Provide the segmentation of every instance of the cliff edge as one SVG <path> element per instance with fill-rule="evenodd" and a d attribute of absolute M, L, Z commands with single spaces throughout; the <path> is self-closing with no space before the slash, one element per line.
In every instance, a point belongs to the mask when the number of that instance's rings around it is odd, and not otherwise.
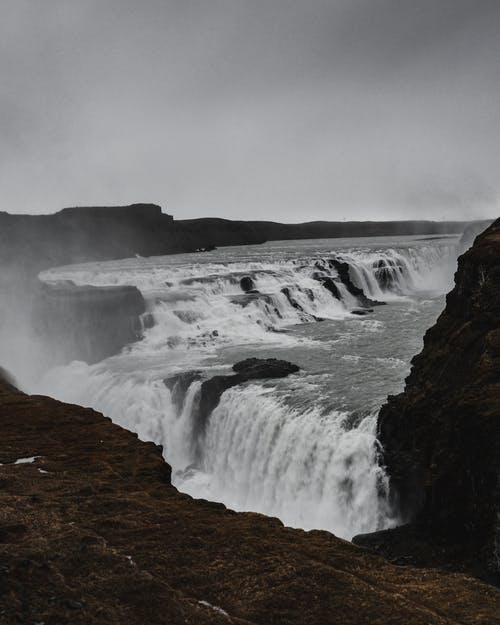
<path fill-rule="evenodd" d="M 139 441 L 135 436 L 94 411 L 43 397 L 26 395 L 0 381 L 0 624 L 44 624 L 182 625 L 224 624 L 245 625 L 453 625 L 495 625 L 500 623 L 500 590 L 461 575 L 394 565 L 328 533 L 284 528 L 280 521 L 257 514 L 231 512 L 222 505 L 193 499 L 178 492 L 170 483 L 170 468 L 155 445 Z"/>
<path fill-rule="evenodd" d="M 404 521 L 411 523 L 408 532 L 418 539 L 429 540 L 445 554 L 445 558 L 465 562 L 470 569 L 476 567 L 484 575 L 499 576 L 500 570 L 500 220 L 496 220 L 483 234 L 477 237 L 473 247 L 459 258 L 454 289 L 448 294 L 445 309 L 434 326 L 425 334 L 423 351 L 412 360 L 412 368 L 403 393 L 390 398 L 379 414 L 379 435 L 390 480 L 394 502 Z M 375 538 L 362 538 L 359 543 L 378 547 L 387 553 L 393 549 L 392 541 L 401 542 L 397 549 L 411 551 L 411 546 L 403 546 L 402 529 Z"/>

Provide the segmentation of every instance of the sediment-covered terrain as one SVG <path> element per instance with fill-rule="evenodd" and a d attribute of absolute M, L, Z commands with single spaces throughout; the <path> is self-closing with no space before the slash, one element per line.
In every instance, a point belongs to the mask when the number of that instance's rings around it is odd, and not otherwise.
<path fill-rule="evenodd" d="M 500 623 L 500 590 L 463 575 L 395 566 L 326 532 L 307 532 L 283 527 L 278 520 L 251 513 L 234 513 L 217 504 L 192 499 L 170 486 L 170 469 L 155 444 L 143 442 L 94 411 L 43 397 L 28 396 L 1 382 L 0 391 L 0 511 L 0 623 L 90 624 L 176 624 L 230 623 L 319 625 L 324 624 L 433 625 Z"/>

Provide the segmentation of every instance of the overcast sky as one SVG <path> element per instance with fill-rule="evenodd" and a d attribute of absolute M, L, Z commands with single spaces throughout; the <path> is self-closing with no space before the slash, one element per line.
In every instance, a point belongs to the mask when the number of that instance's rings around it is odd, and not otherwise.
<path fill-rule="evenodd" d="M 177 218 L 207 216 L 288 221 L 355 219 L 459 218 L 492 217 L 500 213 L 500 0 L 0 0 L 0 211 L 37 213 L 53 212 L 65 206 L 149 201 L 159 203 Z"/>

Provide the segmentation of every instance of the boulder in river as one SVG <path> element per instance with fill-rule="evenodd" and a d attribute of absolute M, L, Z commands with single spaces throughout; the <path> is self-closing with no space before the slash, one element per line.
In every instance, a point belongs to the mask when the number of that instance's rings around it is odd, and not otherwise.
<path fill-rule="evenodd" d="M 265 359 L 253 358 L 249 358 L 234 364 L 232 368 L 235 373 L 231 375 L 221 375 L 215 376 L 207 380 L 202 383 L 197 419 L 200 431 L 204 431 L 207 420 L 211 413 L 218 404 L 221 396 L 223 392 L 232 387 L 250 380 L 263 379 L 273 379 L 286 377 L 291 374 L 298 372 L 301 369 L 296 365 L 287 361 L 273 358 Z"/>
<path fill-rule="evenodd" d="M 170 390 L 172 402 L 178 411 L 179 413 L 181 411 L 183 406 L 188 389 L 194 382 L 200 380 L 202 377 L 202 372 L 194 369 L 193 371 L 181 372 L 163 380 L 166 387 Z"/>
<path fill-rule="evenodd" d="M 240 286 L 242 290 L 246 293 L 258 293 L 258 290 L 255 289 L 255 285 L 253 279 L 249 276 L 245 276 L 241 278 L 240 282 Z"/>

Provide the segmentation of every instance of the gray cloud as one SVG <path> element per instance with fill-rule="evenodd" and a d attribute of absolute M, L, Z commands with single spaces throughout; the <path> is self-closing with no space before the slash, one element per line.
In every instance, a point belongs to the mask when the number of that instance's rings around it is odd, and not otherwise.
<path fill-rule="evenodd" d="M 212 215 L 297 221 L 308 219 L 461 218 L 493 216 L 498 213 L 500 189 L 500 126 L 498 116 L 500 93 L 500 2 L 494 0 L 148 0 L 140 3 L 125 0 L 0 0 L 0 210 L 19 212 L 51 212 L 67 205 L 156 201 L 178 217 Z"/>

